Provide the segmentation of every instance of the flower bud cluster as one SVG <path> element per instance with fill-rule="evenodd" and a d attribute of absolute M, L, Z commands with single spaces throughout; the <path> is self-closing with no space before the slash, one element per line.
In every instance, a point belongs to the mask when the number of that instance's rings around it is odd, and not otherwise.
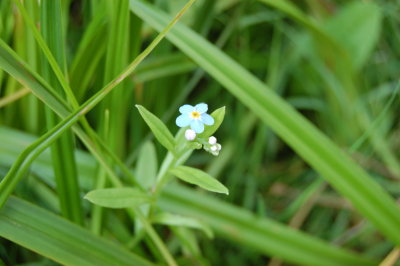
<path fill-rule="evenodd" d="M 185 139 L 193 143 L 196 142 L 200 147 L 201 149 L 201 146 L 208 152 L 215 156 L 218 156 L 220 151 L 221 151 L 222 147 L 217 141 L 216 137 L 213 136 L 209 137 L 208 142 L 201 138 L 197 138 L 197 135 L 195 131 L 191 129 L 187 129 L 185 132 Z"/>

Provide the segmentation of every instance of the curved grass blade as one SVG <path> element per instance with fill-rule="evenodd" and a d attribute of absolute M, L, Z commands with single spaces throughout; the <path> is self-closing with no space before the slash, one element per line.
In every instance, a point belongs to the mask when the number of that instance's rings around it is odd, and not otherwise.
<path fill-rule="evenodd" d="M 92 234 L 88 231 L 65 220 L 45 210 L 12 196 L 5 206 L 0 212 L 0 236 L 10 240 L 64 265 L 153 265 L 153 264 L 126 250 L 112 243 Z"/>
<path fill-rule="evenodd" d="M 391 196 L 382 189 L 371 177 L 319 130 L 303 116 L 294 109 L 273 91 L 237 63 L 206 40 L 185 26 L 178 23 L 170 32 L 167 38 L 218 81 L 269 126 L 289 145 L 342 194 L 351 201 L 354 206 L 381 231 L 384 235 L 395 243 L 400 245 L 400 212 L 399 208 Z M 157 30 L 161 30 L 169 20 L 168 15 L 148 4 L 138 0 L 130 0 L 132 11 Z"/>

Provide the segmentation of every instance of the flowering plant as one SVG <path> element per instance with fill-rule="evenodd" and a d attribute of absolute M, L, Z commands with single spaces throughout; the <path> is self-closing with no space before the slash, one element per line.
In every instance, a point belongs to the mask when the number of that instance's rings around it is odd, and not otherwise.
<path fill-rule="evenodd" d="M 215 121 L 213 117 L 206 113 L 208 109 L 208 105 L 204 103 L 200 103 L 194 106 L 186 104 L 179 108 L 180 115 L 176 118 L 176 125 L 182 128 L 187 128 L 185 132 L 185 136 L 186 140 L 194 142 L 191 146 L 198 148 L 198 149 L 202 147 L 207 151 L 216 156 L 218 155 L 222 147 L 217 141 L 216 137 L 212 136 L 204 136 L 208 137 L 208 141 L 203 137 L 198 137 L 197 134 L 204 133 L 205 126 L 210 126 L 214 125 Z"/>

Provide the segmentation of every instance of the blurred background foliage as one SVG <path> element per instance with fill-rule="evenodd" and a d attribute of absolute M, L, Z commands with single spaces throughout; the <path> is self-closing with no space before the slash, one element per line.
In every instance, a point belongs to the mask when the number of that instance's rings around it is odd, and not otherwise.
<path fill-rule="evenodd" d="M 284 1 L 260 0 L 198 0 L 181 21 L 208 40 L 261 80 L 313 123 L 361 166 L 394 198 L 400 197 L 400 177 L 399 150 L 400 146 L 398 84 L 400 61 L 399 1 L 343 1 L 321 0 Z M 173 133 L 177 132 L 175 119 L 182 104 L 208 103 L 211 110 L 226 106 L 225 121 L 215 136 L 224 148 L 217 158 L 200 151 L 194 152 L 187 164 L 204 170 L 221 181 L 230 191 L 229 196 L 216 196 L 224 201 L 256 214 L 282 223 L 340 247 L 360 253 L 374 261 L 383 260 L 394 247 L 393 243 L 386 239 L 339 194 L 320 178 L 318 174 L 248 108 L 169 41 L 164 40 L 134 73 L 87 115 L 87 119 L 109 148 L 133 171 L 153 175 L 166 153 L 153 137 L 133 105 L 143 105 L 162 119 Z M 121 72 L 155 36 L 156 32 L 130 10 L 128 1 L 74 0 L 61 0 L 61 29 L 58 33 L 62 44 L 52 43 L 52 27 L 57 19 L 43 17 L 44 12 L 37 1 L 25 0 L 24 5 L 30 17 L 41 31 L 70 85 L 78 103 L 82 103 Z M 153 262 L 160 259 L 147 240 L 141 245 L 132 240 L 132 223 L 124 212 L 104 210 L 101 226 L 91 225 L 91 204 L 80 199 L 85 214 L 82 219 L 62 212 L 62 200 L 55 189 L 54 152 L 46 151 L 35 162 L 15 192 L 17 196 L 65 217 L 114 242 L 124 245 Z M 0 69 L 0 177 L 4 176 L 17 157 L 27 145 L 51 127 L 48 122 L 50 110 L 22 84 Z M 190 234 L 181 228 L 155 227 L 181 265 L 190 265 L 194 262 L 189 254 L 197 254 L 196 263 L 208 265 L 279 265 L 284 263 L 278 259 L 218 235 L 212 240 L 201 233 Z M 0 38 L 54 87 L 61 87 L 50 70 L 31 30 L 13 1 L 1 0 L 0 5 Z M 66 169 L 76 168 L 82 195 L 97 186 L 109 186 L 104 180 L 105 173 L 78 139 L 74 138 L 75 163 L 60 159 Z M 54 265 L 51 261 L 3 238 L 0 242 L 0 259 L 7 265 L 38 263 L 42 265 Z M 186 3 L 182 0 L 156 0 L 151 2 L 159 9 L 173 15 Z M 180 240 L 190 237 L 195 238 L 195 251 L 181 248 Z M 50 32 L 47 38 L 44 27 L 46 22 Z"/>

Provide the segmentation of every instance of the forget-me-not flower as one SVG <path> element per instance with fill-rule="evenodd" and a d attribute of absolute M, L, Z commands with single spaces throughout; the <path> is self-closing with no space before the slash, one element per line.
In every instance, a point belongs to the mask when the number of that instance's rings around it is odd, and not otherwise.
<path fill-rule="evenodd" d="M 214 125 L 214 118 L 206 113 L 208 109 L 208 105 L 204 103 L 200 103 L 193 107 L 193 106 L 185 104 L 178 109 L 181 115 L 177 117 L 176 122 L 177 126 L 181 127 L 185 127 L 190 125 L 190 128 L 198 134 L 204 132 L 204 125 Z"/>

